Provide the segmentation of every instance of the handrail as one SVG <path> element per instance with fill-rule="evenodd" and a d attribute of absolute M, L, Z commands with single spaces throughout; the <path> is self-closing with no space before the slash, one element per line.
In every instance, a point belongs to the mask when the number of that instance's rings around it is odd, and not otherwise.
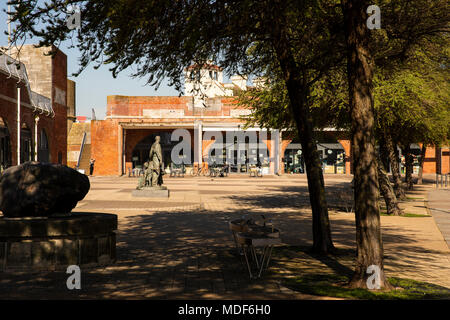
<path fill-rule="evenodd" d="M 80 163 L 82 155 L 84 148 L 86 137 L 86 132 L 84 132 L 81 145 L 80 150 L 80 151 L 77 162 L 76 168 L 78 171 Z"/>

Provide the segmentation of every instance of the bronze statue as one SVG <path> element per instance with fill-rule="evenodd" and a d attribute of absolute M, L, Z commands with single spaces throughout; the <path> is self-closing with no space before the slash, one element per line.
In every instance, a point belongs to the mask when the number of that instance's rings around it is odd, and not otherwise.
<path fill-rule="evenodd" d="M 141 189 L 144 187 L 161 187 L 163 183 L 162 178 L 163 172 L 163 164 L 162 151 L 160 143 L 160 136 L 156 136 L 155 141 L 152 145 L 149 154 L 149 161 L 144 163 L 144 175 L 140 179 L 138 184 L 137 189 Z"/>

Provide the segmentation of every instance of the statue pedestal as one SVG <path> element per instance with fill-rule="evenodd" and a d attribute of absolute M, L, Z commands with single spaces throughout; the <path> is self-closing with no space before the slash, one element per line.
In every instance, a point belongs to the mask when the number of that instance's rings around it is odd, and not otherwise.
<path fill-rule="evenodd" d="M 132 196 L 135 197 L 159 198 L 169 198 L 169 191 L 166 187 L 156 188 L 149 187 L 145 187 L 141 189 L 132 190 Z"/>

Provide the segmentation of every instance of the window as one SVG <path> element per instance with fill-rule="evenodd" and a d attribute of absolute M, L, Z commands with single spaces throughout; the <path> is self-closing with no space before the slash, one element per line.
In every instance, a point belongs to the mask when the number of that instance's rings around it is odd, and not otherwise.
<path fill-rule="evenodd" d="M 216 80 L 218 80 L 218 72 L 216 71 L 209 71 L 209 75 L 211 79 Z"/>
<path fill-rule="evenodd" d="M 198 71 L 191 71 L 190 75 L 190 79 L 193 80 L 200 80 L 200 71 L 196 70 Z"/>

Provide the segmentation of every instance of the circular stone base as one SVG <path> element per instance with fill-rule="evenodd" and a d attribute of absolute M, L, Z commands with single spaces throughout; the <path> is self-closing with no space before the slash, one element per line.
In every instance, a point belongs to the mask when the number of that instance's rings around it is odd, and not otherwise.
<path fill-rule="evenodd" d="M 114 230 L 117 230 L 117 215 L 96 213 L 73 213 L 67 216 L 11 218 L 0 217 L 0 271 L 27 271 L 50 270 L 64 270 L 70 265 L 87 266 L 91 267 L 114 263 L 116 259 L 116 238 Z"/>

